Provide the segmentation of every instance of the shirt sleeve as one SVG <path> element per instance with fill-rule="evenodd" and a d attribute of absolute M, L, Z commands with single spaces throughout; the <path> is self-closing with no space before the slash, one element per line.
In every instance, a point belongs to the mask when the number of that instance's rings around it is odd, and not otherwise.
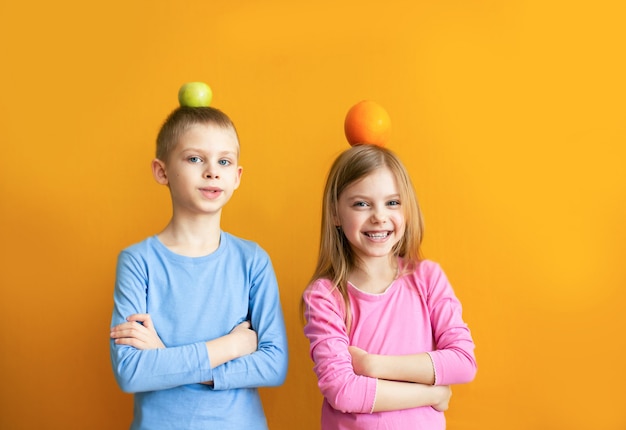
<path fill-rule="evenodd" d="M 116 345 L 111 338 L 110 343 L 110 351 L 112 364 L 115 377 L 121 389 L 130 393 L 168 389 L 176 386 L 212 380 L 212 373 L 205 344 L 201 342 L 193 344 L 159 349 L 141 350 L 125 345 Z M 114 305 L 111 326 L 125 322 L 127 316 L 138 313 L 147 313 L 146 295 L 147 291 L 147 271 L 144 264 L 127 251 L 122 251 L 118 258 L 116 273 L 116 282 L 114 294 Z"/>
<path fill-rule="evenodd" d="M 462 307 L 451 286 L 445 274 L 437 264 L 427 261 L 425 267 L 428 272 L 425 277 L 426 281 L 427 297 L 436 348 L 430 353 L 435 369 L 435 385 L 445 385 L 467 383 L 474 379 L 477 369 L 474 351 L 475 346 L 469 329 L 462 317 Z"/>
<path fill-rule="evenodd" d="M 306 322 L 304 332 L 310 343 L 310 355 L 314 362 L 314 370 L 318 379 L 318 383 L 321 393 L 333 408 L 345 413 L 371 413 L 374 405 L 377 383 L 376 379 L 355 374 L 352 365 L 351 356 L 348 350 L 349 338 L 344 319 L 345 314 L 343 300 L 339 292 L 331 288 L 329 282 L 325 280 L 318 280 L 308 287 L 303 296 Z"/>
<path fill-rule="evenodd" d="M 276 277 L 269 256 L 260 247 L 256 247 L 256 254 L 253 259 L 249 305 L 250 318 L 252 327 L 257 333 L 258 339 L 258 349 L 254 353 L 228 362 L 213 369 L 213 389 L 220 390 L 281 385 L 286 377 L 288 365 L 288 347 L 284 320 Z"/>

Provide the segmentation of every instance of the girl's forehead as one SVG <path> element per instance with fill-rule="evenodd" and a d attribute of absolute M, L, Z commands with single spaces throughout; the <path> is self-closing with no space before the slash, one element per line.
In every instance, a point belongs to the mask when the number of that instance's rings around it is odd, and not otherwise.
<path fill-rule="evenodd" d="M 341 195 L 356 193 L 363 194 L 376 194 L 381 192 L 392 193 L 398 193 L 399 189 L 396 178 L 389 168 L 385 167 L 381 167 L 371 172 L 347 185 L 342 192 Z"/>
<path fill-rule="evenodd" d="M 388 167 L 380 167 L 368 172 L 368 173 L 352 182 L 349 186 L 357 185 L 372 184 L 372 183 L 376 184 L 381 182 L 385 182 L 387 183 L 396 181 L 396 177 Z"/>

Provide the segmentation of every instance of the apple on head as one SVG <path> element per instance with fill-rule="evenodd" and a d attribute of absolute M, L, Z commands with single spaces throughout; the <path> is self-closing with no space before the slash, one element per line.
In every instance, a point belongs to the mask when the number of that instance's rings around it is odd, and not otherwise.
<path fill-rule="evenodd" d="M 181 106 L 198 107 L 205 107 L 210 105 L 212 98 L 212 90 L 206 83 L 200 82 L 188 82 L 181 86 L 178 93 L 178 99 Z"/>

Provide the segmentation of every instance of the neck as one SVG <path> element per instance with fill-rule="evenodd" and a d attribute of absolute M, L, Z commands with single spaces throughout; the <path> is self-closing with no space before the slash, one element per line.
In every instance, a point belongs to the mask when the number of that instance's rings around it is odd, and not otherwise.
<path fill-rule="evenodd" d="M 359 289 L 366 292 L 375 294 L 384 292 L 397 276 L 398 267 L 396 258 L 392 256 L 380 258 L 374 258 L 361 262 L 357 268 L 350 274 L 349 281 Z"/>
<path fill-rule="evenodd" d="M 162 232 L 158 234 L 159 240 L 170 250 L 178 254 L 191 257 L 195 257 L 207 255 L 213 252 L 219 247 L 220 235 L 220 217 L 218 213 L 216 216 L 209 217 L 205 216 L 190 218 L 186 217 L 183 219 L 174 215 L 168 224 Z"/>

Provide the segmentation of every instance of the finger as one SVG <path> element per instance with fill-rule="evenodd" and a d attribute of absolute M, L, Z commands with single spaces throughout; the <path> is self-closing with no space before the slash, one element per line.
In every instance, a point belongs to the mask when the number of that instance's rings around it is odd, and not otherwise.
<path fill-rule="evenodd" d="M 250 321 L 243 321 L 242 323 L 238 324 L 236 328 L 249 329 L 251 328 L 251 325 Z"/>
<path fill-rule="evenodd" d="M 134 322 L 129 322 L 120 324 L 112 328 L 111 331 L 134 331 L 132 330 L 140 331 L 144 331 L 145 327 L 140 323 L 136 322 L 132 321 Z"/>
<path fill-rule="evenodd" d="M 145 343 L 135 338 L 119 338 L 114 340 L 114 342 L 118 345 L 124 345 L 131 346 L 138 349 L 143 349 L 143 347 Z"/>
<path fill-rule="evenodd" d="M 150 315 L 146 313 L 142 313 L 140 314 L 134 314 L 127 317 L 126 320 L 130 322 L 138 322 L 143 323 L 148 320 L 150 320 Z"/>
<path fill-rule="evenodd" d="M 153 323 L 151 318 L 150 315 L 146 314 L 146 318 L 141 321 L 137 321 L 137 323 L 141 324 L 144 327 L 153 331 L 155 331 Z"/>
<path fill-rule="evenodd" d="M 127 322 L 121 323 L 113 327 L 112 330 L 117 329 L 127 329 L 131 328 L 142 327 L 142 326 L 143 325 L 136 321 L 131 321 Z"/>
<path fill-rule="evenodd" d="M 366 351 L 362 349 L 355 346 L 349 346 L 348 349 L 349 350 L 351 354 L 356 353 L 366 353 Z"/>
<path fill-rule="evenodd" d="M 149 331 L 147 328 L 140 324 L 135 322 L 121 324 L 115 327 L 111 331 L 111 337 L 119 338 L 124 337 L 132 337 L 144 339 Z"/>
<path fill-rule="evenodd" d="M 126 329 L 124 330 L 117 330 L 111 331 L 110 336 L 113 338 L 145 338 L 145 336 L 141 331 L 132 329 Z"/>
<path fill-rule="evenodd" d="M 133 325 L 135 325 L 135 323 L 125 322 L 123 323 L 121 323 L 111 328 L 111 331 L 122 330 L 127 328 Z"/>
<path fill-rule="evenodd" d="M 129 329 L 130 328 L 122 324 L 111 328 L 110 332 L 112 336 L 114 335 L 118 336 L 128 333 Z"/>

